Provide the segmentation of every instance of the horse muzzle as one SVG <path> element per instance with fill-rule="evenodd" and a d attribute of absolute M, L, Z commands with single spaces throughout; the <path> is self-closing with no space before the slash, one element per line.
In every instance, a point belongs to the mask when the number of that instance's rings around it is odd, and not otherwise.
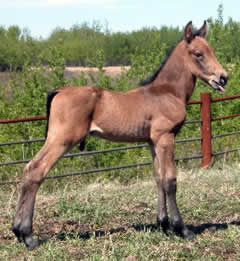
<path fill-rule="evenodd" d="M 228 78 L 227 74 L 221 74 L 219 78 L 214 77 L 209 80 L 209 83 L 213 89 L 218 91 L 223 92 L 225 91 L 225 87 L 227 83 L 228 79 Z"/>

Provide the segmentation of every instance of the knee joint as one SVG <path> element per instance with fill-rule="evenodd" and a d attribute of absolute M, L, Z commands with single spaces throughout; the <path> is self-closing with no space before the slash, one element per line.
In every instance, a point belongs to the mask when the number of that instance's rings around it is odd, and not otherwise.
<path fill-rule="evenodd" d="M 23 180 L 24 184 L 30 184 L 35 183 L 40 184 L 42 181 L 43 180 L 42 175 L 40 169 L 38 172 L 37 170 L 38 168 L 37 164 L 33 163 L 34 162 L 29 162 L 25 167 L 23 173 Z"/>

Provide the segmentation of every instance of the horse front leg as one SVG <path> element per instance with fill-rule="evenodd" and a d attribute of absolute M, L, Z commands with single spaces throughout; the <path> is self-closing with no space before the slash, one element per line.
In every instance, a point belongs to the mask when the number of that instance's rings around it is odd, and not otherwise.
<path fill-rule="evenodd" d="M 168 203 L 168 207 L 170 218 L 170 223 L 171 227 L 176 234 L 184 238 L 189 239 L 193 238 L 194 234 L 185 226 L 178 208 L 176 199 L 177 183 L 176 171 L 174 159 L 174 145 L 175 139 L 174 134 L 170 133 L 161 135 L 158 140 L 154 145 L 156 156 L 158 160 L 160 166 L 157 172 L 161 181 L 162 190 L 166 198 Z M 158 188 L 159 190 L 159 185 Z"/>
<path fill-rule="evenodd" d="M 57 160 L 68 148 L 67 146 L 54 143 L 48 144 L 50 143 L 46 142 L 43 147 L 37 155 L 28 163 L 24 169 L 23 180 L 22 179 L 21 191 L 17 206 L 16 213 L 12 227 L 12 230 L 20 242 L 25 243 L 26 247 L 31 250 L 37 247 L 39 244 L 37 240 L 33 239 L 32 226 L 32 222 L 34 210 L 34 206 L 37 192 L 40 186 L 48 172 Z"/>

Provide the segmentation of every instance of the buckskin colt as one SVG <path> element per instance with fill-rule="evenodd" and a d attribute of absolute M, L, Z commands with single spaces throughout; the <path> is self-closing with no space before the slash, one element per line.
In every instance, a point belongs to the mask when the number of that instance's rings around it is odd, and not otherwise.
<path fill-rule="evenodd" d="M 216 58 L 213 50 L 205 39 L 207 28 L 206 21 L 198 31 L 194 31 L 191 21 L 186 26 L 184 32 L 184 39 L 180 41 L 158 71 L 142 86 L 124 93 L 89 86 L 81 87 L 66 87 L 57 89 L 49 94 L 47 102 L 47 137 L 44 145 L 34 158 L 25 166 L 20 195 L 12 228 L 19 241 L 24 242 L 28 249 L 33 249 L 39 245 L 38 241 L 33 239 L 32 226 L 32 221 L 36 194 L 41 184 L 49 171 L 60 157 L 79 143 L 83 149 L 85 137 L 90 134 L 113 141 L 130 142 L 147 142 L 151 149 L 155 171 L 158 194 L 158 208 L 157 221 L 165 233 L 170 229 L 180 236 L 189 239 L 195 235 L 185 226 L 176 203 L 176 171 L 174 161 L 174 145 L 175 137 L 183 124 L 186 114 L 186 104 L 193 92 L 197 78 L 201 79 L 214 89 L 223 92 L 227 81 L 227 74 Z"/>

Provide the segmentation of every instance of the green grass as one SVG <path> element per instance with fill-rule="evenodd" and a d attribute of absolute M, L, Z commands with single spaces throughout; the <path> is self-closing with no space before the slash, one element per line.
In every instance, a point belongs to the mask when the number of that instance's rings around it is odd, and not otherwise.
<path fill-rule="evenodd" d="M 239 246 L 240 242 L 240 179 L 239 175 L 240 165 L 235 164 L 234 166 L 225 165 L 220 168 L 215 168 L 208 170 L 189 170 L 179 169 L 178 174 L 178 203 L 184 219 L 189 228 L 196 233 L 196 238 L 191 241 L 186 241 L 173 235 L 167 236 L 157 229 L 155 224 L 156 216 L 156 205 L 157 201 L 155 184 L 151 173 L 142 180 L 137 180 L 128 185 L 122 185 L 115 181 L 110 182 L 82 185 L 80 177 L 76 178 L 65 179 L 65 183 L 56 183 L 49 188 L 48 184 L 56 181 L 47 181 L 42 186 L 39 192 L 35 209 L 34 226 L 35 233 L 41 241 L 41 247 L 33 251 L 28 251 L 23 244 L 18 243 L 10 230 L 11 223 L 15 210 L 17 191 L 15 186 L 2 187 L 0 193 L 0 260 L 114 260 L 226 260 L 240 260 Z M 125 175 L 122 171 L 120 175 Z"/>

